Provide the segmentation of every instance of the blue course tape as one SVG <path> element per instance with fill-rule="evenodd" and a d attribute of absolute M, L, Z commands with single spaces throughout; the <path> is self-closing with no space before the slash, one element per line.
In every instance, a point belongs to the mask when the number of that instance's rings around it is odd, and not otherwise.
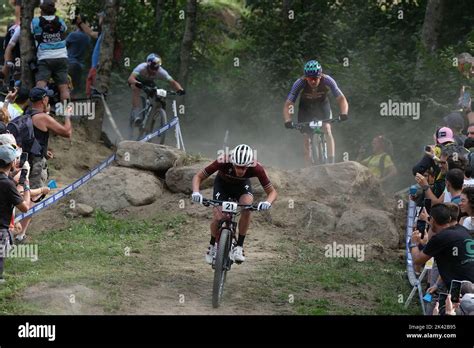
<path fill-rule="evenodd" d="M 409 198 L 408 200 L 407 219 L 407 225 L 405 238 L 406 240 L 406 257 L 407 273 L 408 279 L 411 285 L 414 286 L 417 280 L 416 274 L 415 273 L 413 261 L 411 253 L 409 246 L 411 244 L 411 240 L 416 214 L 416 203 Z"/>
<path fill-rule="evenodd" d="M 55 203 L 77 189 L 89 181 L 94 177 L 112 164 L 116 158 L 116 154 L 113 154 L 93 169 L 80 178 L 44 201 L 37 204 L 25 213 L 18 215 L 15 219 L 15 223 L 16 223 L 39 212 Z M 147 135 L 138 141 L 142 142 L 146 142 L 155 137 L 167 131 L 178 123 L 178 117 L 174 117 L 171 121 L 153 133 Z"/>

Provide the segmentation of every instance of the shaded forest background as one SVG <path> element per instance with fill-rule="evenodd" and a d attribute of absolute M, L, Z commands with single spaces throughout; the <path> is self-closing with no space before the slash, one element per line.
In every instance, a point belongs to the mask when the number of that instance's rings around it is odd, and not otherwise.
<path fill-rule="evenodd" d="M 295 0 L 291 1 L 252 0 L 244 1 L 218 0 L 214 1 L 158 0 L 153 1 L 121 0 L 117 22 L 118 38 L 123 46 L 122 61 L 114 66 L 112 76 L 113 86 L 123 86 L 124 93 L 129 93 L 125 80 L 133 67 L 143 61 L 148 53 L 157 52 L 163 57 L 163 65 L 174 77 L 186 80 L 186 113 L 182 120 L 185 139 L 215 143 L 224 138 L 225 129 L 230 129 L 232 142 L 248 142 L 253 145 L 264 144 L 272 151 L 267 158 L 270 164 L 282 167 L 301 166 L 302 148 L 300 136 L 283 128 L 282 106 L 293 82 L 302 75 L 302 66 L 307 59 L 318 59 L 322 64 L 324 72 L 334 77 L 349 101 L 350 121 L 333 126 L 338 160 L 342 161 L 344 152 L 348 153 L 350 159 L 354 159 L 361 144 L 369 146 L 374 135 L 385 134 L 394 144 L 394 160 L 401 174 L 396 186 L 400 188 L 412 182 L 410 167 L 422 156 L 424 144 L 432 143 L 432 135 L 442 116 L 455 109 L 460 86 L 466 82 L 456 69 L 454 58 L 461 52 L 474 52 L 474 1 L 419 0 L 391 1 Z M 380 116 L 380 103 L 392 101 L 421 103 L 421 119 Z M 103 10 L 105 1 L 80 0 L 65 2 L 62 8 L 66 16 L 73 2 L 93 23 L 97 12 Z M 2 5 L 8 1 L 2 0 L 0 4 L 0 24 L 3 28 L 6 16 L 11 14 L 11 9 Z M 186 19 L 196 16 L 191 29 Z M 338 108 L 332 101 L 334 115 L 338 115 Z M 190 48 L 183 55 L 183 46 Z"/>

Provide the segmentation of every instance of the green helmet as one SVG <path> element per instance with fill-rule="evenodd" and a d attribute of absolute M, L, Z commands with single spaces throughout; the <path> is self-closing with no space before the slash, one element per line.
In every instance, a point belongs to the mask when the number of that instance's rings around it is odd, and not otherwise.
<path fill-rule="evenodd" d="M 322 74 L 322 68 L 319 62 L 315 60 L 311 60 L 307 62 L 304 67 L 304 76 L 307 77 L 320 77 Z"/>

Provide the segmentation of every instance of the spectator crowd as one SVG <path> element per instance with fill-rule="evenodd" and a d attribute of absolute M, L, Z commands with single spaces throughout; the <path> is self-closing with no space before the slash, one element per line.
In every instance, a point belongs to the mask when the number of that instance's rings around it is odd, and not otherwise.
<path fill-rule="evenodd" d="M 418 209 L 417 220 L 409 246 L 417 272 L 433 257 L 434 261 L 427 280 L 425 300 L 428 313 L 435 315 L 474 315 L 474 226 L 473 222 L 474 208 L 474 115 L 468 86 L 462 86 L 458 105 L 459 109 L 441 119 L 433 137 L 435 144 L 426 146 L 424 155 L 414 166 L 412 170 L 417 185 L 409 197 L 416 202 Z M 459 70 L 470 84 L 473 74 L 474 59 L 468 54 L 464 53 L 459 56 Z"/>

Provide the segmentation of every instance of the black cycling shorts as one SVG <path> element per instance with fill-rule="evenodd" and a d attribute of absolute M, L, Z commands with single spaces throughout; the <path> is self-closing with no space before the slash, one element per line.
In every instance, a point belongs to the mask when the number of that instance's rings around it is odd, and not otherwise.
<path fill-rule="evenodd" d="M 235 184 L 226 182 L 224 179 L 217 175 L 214 181 L 213 194 L 213 199 L 217 200 L 226 201 L 233 201 L 238 202 L 241 196 L 245 194 L 249 194 L 253 196 L 251 184 L 248 178 L 241 183 Z"/>
<path fill-rule="evenodd" d="M 329 101 L 326 97 L 323 101 L 314 102 L 310 102 L 305 100 L 300 100 L 298 111 L 298 123 L 310 122 L 316 120 L 321 120 L 332 119 L 332 113 Z"/>

